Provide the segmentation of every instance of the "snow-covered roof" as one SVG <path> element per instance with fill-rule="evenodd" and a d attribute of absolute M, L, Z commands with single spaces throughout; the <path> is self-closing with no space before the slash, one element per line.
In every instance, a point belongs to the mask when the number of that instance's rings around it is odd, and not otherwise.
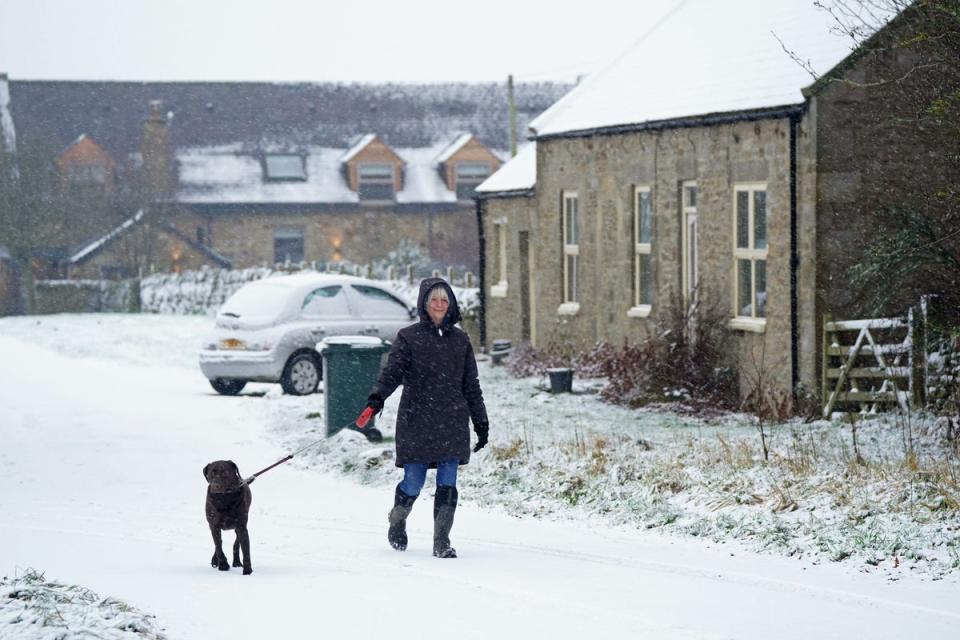
<path fill-rule="evenodd" d="M 437 163 L 444 163 L 470 141 L 473 137 L 473 135 L 469 133 L 464 133 L 460 135 L 441 152 L 437 158 Z"/>
<path fill-rule="evenodd" d="M 531 143 L 522 147 L 515 156 L 503 165 L 499 169 L 476 188 L 478 193 L 490 193 L 529 190 L 534 188 L 536 181 L 536 143 Z"/>
<path fill-rule="evenodd" d="M 9 84 L 5 74 L 0 74 L 0 150 L 10 153 L 15 153 L 16 149 L 16 138 L 14 124 L 10 110 L 10 97 Z"/>
<path fill-rule="evenodd" d="M 343 162 L 347 162 L 353 158 L 358 153 L 362 150 L 376 138 L 376 135 L 372 133 L 368 133 L 357 137 L 351 141 L 351 146 L 343 154 L 339 161 Z"/>
<path fill-rule="evenodd" d="M 274 182 L 264 180 L 262 166 L 257 156 L 245 151 L 239 144 L 216 147 L 190 148 L 178 152 L 179 182 L 177 201 L 188 204 L 292 203 L 360 203 L 358 194 L 350 189 L 341 170 L 344 154 L 342 149 L 323 147 L 309 147 L 305 149 L 306 181 Z M 441 143 L 430 147 L 393 149 L 405 162 L 404 187 L 395 197 L 396 203 L 453 203 L 457 201 L 456 193 L 447 188 L 436 169 L 436 157 L 448 144 Z"/>
<path fill-rule="evenodd" d="M 140 209 L 136 214 L 119 225 L 103 236 L 88 244 L 76 252 L 69 258 L 69 262 L 75 264 L 79 262 L 108 243 L 116 237 L 122 234 L 129 228 L 140 221 L 144 215 L 144 210 Z"/>
<path fill-rule="evenodd" d="M 827 10 L 817 7 L 812 0 L 683 0 L 660 19 L 637 30 L 643 33 L 627 51 L 588 78 L 529 124 L 538 137 L 688 117 L 802 104 L 804 100 L 801 90 L 815 80 L 786 50 L 795 54 L 821 76 L 851 53 L 852 40 L 836 32 L 836 22 Z"/>

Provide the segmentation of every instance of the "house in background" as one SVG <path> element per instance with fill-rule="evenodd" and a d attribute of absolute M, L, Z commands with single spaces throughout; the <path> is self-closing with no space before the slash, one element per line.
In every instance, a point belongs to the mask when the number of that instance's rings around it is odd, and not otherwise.
<path fill-rule="evenodd" d="M 53 277 L 127 274 L 146 268 L 178 268 L 196 264 L 247 266 L 289 261 L 347 261 L 361 263 L 381 258 L 402 243 L 416 245 L 428 259 L 441 264 L 457 264 L 476 270 L 478 262 L 476 220 L 470 191 L 498 168 L 510 141 L 506 88 L 495 85 L 350 85 L 326 84 L 72 82 L 9 80 L 9 109 L 22 149 L 49 149 L 57 189 L 64 205 L 61 233 L 37 254 L 37 269 Z M 522 127 L 570 87 L 545 83 L 516 86 L 517 116 Z M 114 234 L 142 234 L 148 231 L 161 234 L 151 242 L 120 242 Z M 141 209 L 144 217 L 131 223 Z M 98 245 L 93 255 L 83 251 Z"/>
<path fill-rule="evenodd" d="M 734 340 L 742 390 L 750 388 L 760 362 L 768 381 L 788 395 L 801 384 L 817 389 L 821 319 L 826 312 L 841 318 L 854 311 L 849 271 L 869 235 L 876 207 L 908 204 L 918 191 L 932 192 L 958 184 L 957 164 L 944 164 L 941 132 L 919 130 L 905 136 L 895 115 L 907 111 L 900 90 L 923 60 L 922 49 L 912 54 L 882 43 L 903 40 L 916 16 L 909 10 L 892 20 L 863 47 L 851 53 L 848 40 L 832 31 L 833 17 L 806 0 L 775 2 L 744 0 L 721 5 L 705 0 L 688 0 L 650 28 L 630 50 L 570 92 L 530 124 L 536 150 L 516 156 L 478 188 L 484 245 L 485 336 L 546 345 L 638 342 L 655 330 L 656 320 L 675 305 L 719 306 Z M 795 52 L 820 76 L 817 82 L 786 50 Z M 917 295 L 904 291 L 904 304 L 915 303 Z M 896 87 L 884 80 L 901 78 Z"/>

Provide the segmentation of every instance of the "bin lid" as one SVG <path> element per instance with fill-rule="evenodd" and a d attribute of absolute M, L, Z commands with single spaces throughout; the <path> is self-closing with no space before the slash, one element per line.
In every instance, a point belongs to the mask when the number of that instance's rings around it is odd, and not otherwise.
<path fill-rule="evenodd" d="M 322 352 L 325 350 L 338 347 L 346 347 L 364 349 L 381 348 L 386 346 L 387 344 L 384 340 L 378 337 L 357 335 L 345 335 L 341 336 L 333 336 L 325 338 L 317 344 L 318 351 Z"/>

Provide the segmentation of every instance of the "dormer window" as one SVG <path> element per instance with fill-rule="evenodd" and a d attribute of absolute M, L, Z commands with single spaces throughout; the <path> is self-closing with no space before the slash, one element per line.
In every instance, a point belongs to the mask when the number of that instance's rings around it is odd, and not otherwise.
<path fill-rule="evenodd" d="M 490 163 L 480 162 L 461 162 L 456 164 L 456 191 L 458 200 L 467 200 L 473 197 L 475 189 L 492 174 L 492 168 Z"/>
<path fill-rule="evenodd" d="M 394 165 L 387 163 L 379 163 L 366 162 L 358 164 L 358 192 L 360 200 L 394 200 Z"/>
<path fill-rule="evenodd" d="M 107 179 L 107 168 L 103 166 L 97 165 L 71 164 L 67 170 L 67 174 L 68 180 L 71 185 L 84 187 L 87 186 L 104 186 Z"/>
<path fill-rule="evenodd" d="M 264 157 L 264 179 L 268 181 L 305 181 L 307 178 L 304 157 L 298 154 L 286 153 L 288 154 L 266 154 Z"/>

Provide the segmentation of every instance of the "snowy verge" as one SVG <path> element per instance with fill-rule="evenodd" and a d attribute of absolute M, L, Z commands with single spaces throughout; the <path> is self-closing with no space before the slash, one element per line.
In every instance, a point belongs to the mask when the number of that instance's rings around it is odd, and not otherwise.
<path fill-rule="evenodd" d="M 115 598 L 103 597 L 84 587 L 47 580 L 43 574 L 34 570 L 27 570 L 20 577 L 0 579 L 0 636 L 29 640 L 48 640 L 85 637 L 119 640 L 146 639 L 163 640 L 167 637 L 162 632 L 153 617 Z"/>
<path fill-rule="evenodd" d="M 754 418 L 732 413 L 710 421 L 658 408 L 633 410 L 604 403 L 596 396 L 602 380 L 575 382 L 574 394 L 550 394 L 544 379 L 515 377 L 481 362 L 481 379 L 491 423 L 490 445 L 460 470 L 461 499 L 518 516 L 575 519 L 663 532 L 744 546 L 752 550 L 814 560 L 845 561 L 867 572 L 880 572 L 895 580 L 907 573 L 935 578 L 960 578 L 960 506 L 957 488 L 960 464 L 944 447 L 937 423 L 918 415 L 912 428 L 912 451 L 904 448 L 902 427 L 893 418 L 869 420 L 858 427 L 858 449 L 864 463 L 856 463 L 849 427 L 828 421 L 766 425 L 770 457 L 765 461 Z M 402 477 L 393 460 L 392 437 L 400 391 L 389 400 L 377 426 L 389 440 L 374 448 L 358 433 L 344 432 L 323 441 L 306 455 L 309 465 L 353 477 L 363 484 L 390 486 Z M 323 436 L 322 395 L 311 403 L 313 413 L 303 412 L 301 401 L 278 395 L 271 404 L 274 428 L 286 447 L 294 449 Z"/>

